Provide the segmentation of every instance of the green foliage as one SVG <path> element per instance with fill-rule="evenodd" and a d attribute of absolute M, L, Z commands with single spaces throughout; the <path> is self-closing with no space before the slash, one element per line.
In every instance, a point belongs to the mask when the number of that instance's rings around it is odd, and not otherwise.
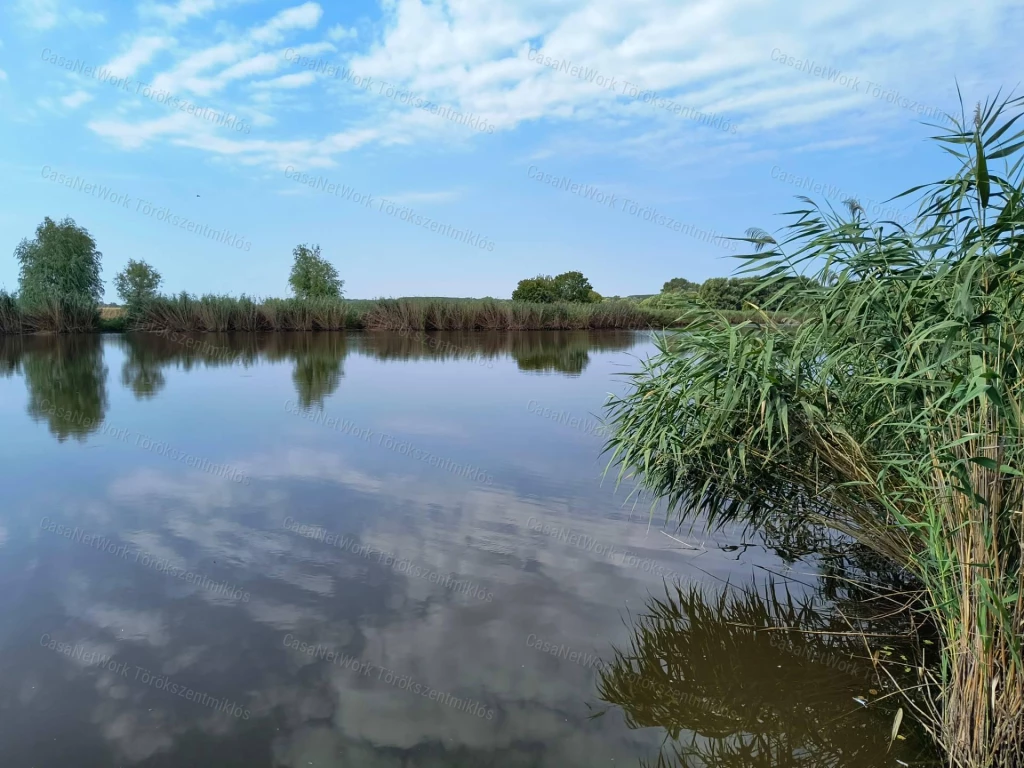
<path fill-rule="evenodd" d="M 663 284 L 662 293 L 668 293 L 682 291 L 696 293 L 700 287 L 699 283 L 692 282 L 683 278 L 673 278 Z"/>
<path fill-rule="evenodd" d="M 512 296 L 513 301 L 537 303 L 567 302 L 572 303 L 590 303 L 601 300 L 600 295 L 596 293 L 587 279 L 580 271 L 570 271 L 554 277 L 541 275 L 520 281 Z"/>
<path fill-rule="evenodd" d="M 979 106 L 973 124 L 960 123 L 935 139 L 962 165 L 945 179 L 904 192 L 902 196 L 924 190 L 914 227 L 869 222 L 855 200 L 841 214 L 807 200 L 778 239 L 760 230 L 747 231 L 756 252 L 744 257 L 754 290 L 768 307 L 791 301 L 808 309 L 797 329 L 779 327 L 770 317 L 733 327 L 715 310 L 700 306 L 688 313 L 688 331 L 662 344 L 662 353 L 633 378 L 632 391 L 610 403 L 617 432 L 609 444 L 615 462 L 687 518 L 700 514 L 714 525 L 738 519 L 759 527 L 777 515 L 811 521 L 852 537 L 915 579 L 912 627 L 931 626 L 940 638 L 938 649 L 907 662 L 919 679 L 904 699 L 957 768 L 1007 768 L 1024 764 L 1024 422 L 1024 179 L 1021 172 L 1024 131 L 1009 130 L 1024 113 L 1024 98 Z M 805 270 L 815 273 L 814 282 L 797 279 Z"/>
<path fill-rule="evenodd" d="M 748 278 L 712 278 L 705 281 L 700 287 L 697 293 L 698 298 L 709 307 L 716 309 L 724 309 L 739 310 L 747 308 L 750 302 L 760 306 L 771 293 L 760 288 L 760 284 L 756 279 Z"/>
<path fill-rule="evenodd" d="M 121 316 L 107 318 L 100 315 L 96 324 L 96 330 L 103 333 L 123 333 L 130 330 L 129 319 L 127 315 L 119 315 Z"/>
<path fill-rule="evenodd" d="M 290 285 L 297 299 L 337 299 L 343 295 L 342 289 L 344 281 L 340 279 L 334 266 L 322 256 L 320 246 L 316 244 L 311 248 L 303 244 L 295 247 L 293 251 L 294 261 L 289 280 Z"/>
<path fill-rule="evenodd" d="M 580 271 L 571 271 L 555 276 L 553 283 L 558 300 L 573 303 L 589 303 L 594 301 L 593 297 L 594 291 L 589 281 Z"/>
<path fill-rule="evenodd" d="M 155 298 L 162 279 L 159 273 L 151 266 L 143 261 L 130 260 L 125 268 L 115 276 L 114 283 L 119 296 L 125 304 L 129 315 L 133 316 L 137 314 L 145 304 Z"/>
<path fill-rule="evenodd" d="M 56 223 L 48 217 L 38 226 L 33 240 L 23 239 L 14 253 L 20 265 L 20 301 L 30 306 L 53 299 L 72 299 L 81 303 L 98 304 L 102 296 L 103 286 L 100 276 L 102 254 L 96 250 L 95 241 L 86 229 L 78 226 L 70 217 Z"/>
<path fill-rule="evenodd" d="M 709 308 L 723 310 L 747 310 L 756 307 L 774 310 L 795 310 L 805 305 L 804 297 L 814 294 L 813 289 L 819 285 L 814 279 L 800 275 L 780 275 L 776 284 L 765 286 L 759 279 L 751 277 L 711 278 L 704 282 L 696 293 L 696 298 Z"/>
<path fill-rule="evenodd" d="M 0 334 L 55 333 L 79 333 L 92 331 L 96 328 L 99 318 L 96 306 L 91 300 L 84 301 L 76 297 L 63 297 L 53 296 L 40 299 L 31 304 L 27 304 L 16 297 L 0 291 Z"/>
<path fill-rule="evenodd" d="M 534 278 L 521 280 L 512 294 L 512 301 L 535 303 L 554 303 L 557 299 L 557 294 L 552 277 L 540 275 Z"/>
<path fill-rule="evenodd" d="M 23 332 L 23 314 L 17 300 L 17 297 L 5 291 L 0 291 L 0 334 L 11 334 Z"/>
<path fill-rule="evenodd" d="M 653 296 L 643 300 L 638 305 L 644 309 L 667 311 L 678 311 L 680 312 L 693 306 L 696 301 L 696 294 L 682 291 L 676 291 Z"/>

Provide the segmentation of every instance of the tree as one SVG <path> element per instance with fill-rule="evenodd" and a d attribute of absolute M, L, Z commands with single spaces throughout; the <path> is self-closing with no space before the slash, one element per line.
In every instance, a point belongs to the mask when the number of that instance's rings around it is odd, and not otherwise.
<path fill-rule="evenodd" d="M 161 275 L 151 266 L 143 261 L 130 260 L 125 268 L 115 276 L 114 283 L 118 294 L 127 307 L 129 314 L 133 314 L 149 301 L 156 297 L 158 288 L 162 281 Z"/>
<path fill-rule="evenodd" d="M 556 276 L 553 281 L 555 292 L 560 301 L 576 303 L 589 303 L 593 301 L 591 295 L 593 289 L 589 281 L 580 271 L 570 271 Z"/>
<path fill-rule="evenodd" d="M 684 278 L 673 278 L 663 284 L 662 293 L 667 293 L 680 291 L 693 292 L 697 292 L 701 286 L 699 283 L 692 282 Z"/>
<path fill-rule="evenodd" d="M 86 229 L 77 225 L 70 217 L 56 223 L 47 216 L 37 228 L 34 240 L 23 239 L 14 252 L 20 264 L 20 299 L 31 304 L 55 298 L 69 298 L 92 304 L 98 304 L 103 295 L 103 284 L 100 276 L 102 254 L 96 250 L 95 241 Z"/>
<path fill-rule="evenodd" d="M 289 282 L 296 297 L 300 299 L 339 298 L 343 295 L 342 288 L 344 284 L 333 265 L 321 256 L 320 245 L 315 245 L 311 248 L 303 244 L 295 247 L 293 251 L 294 261 Z"/>
<path fill-rule="evenodd" d="M 591 303 L 601 300 L 600 295 L 595 292 L 587 279 L 580 271 L 570 271 L 554 277 L 543 275 L 520 281 L 512 296 L 512 300 L 539 303 L 569 302 L 574 303 Z"/>
<path fill-rule="evenodd" d="M 558 300 L 552 277 L 540 275 L 534 278 L 521 280 L 512 295 L 512 300 L 517 301 L 537 303 L 552 303 Z"/>

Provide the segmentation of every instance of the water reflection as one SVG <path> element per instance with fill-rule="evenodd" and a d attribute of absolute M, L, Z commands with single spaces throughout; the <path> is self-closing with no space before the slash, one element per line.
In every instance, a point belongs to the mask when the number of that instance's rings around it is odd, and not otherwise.
<path fill-rule="evenodd" d="M 0 376 L 7 378 L 12 376 L 20 371 L 20 365 L 24 354 L 25 336 L 11 336 L 0 334 Z"/>
<path fill-rule="evenodd" d="M 224 336 L 138 335 L 87 339 L 23 338 L 0 342 L 0 403 L 0 426 L 8 467 L 0 526 L 0 766 L 216 765 L 220 768 L 454 766 L 631 766 L 658 753 L 666 733 L 675 737 L 663 757 L 683 764 L 836 766 L 835 753 L 875 766 L 905 752 L 848 751 L 855 736 L 873 748 L 888 739 L 889 723 L 851 701 L 870 692 L 869 682 L 838 670 L 797 635 L 780 644 L 750 628 L 797 620 L 777 611 L 759 620 L 750 606 L 684 600 L 699 579 L 743 581 L 823 544 L 781 521 L 766 548 L 727 532 L 688 538 L 688 548 L 650 528 L 648 516 L 600 481 L 602 436 L 537 410 L 580 417 L 599 411 L 627 350 L 643 356 L 652 346 L 638 334 L 293 334 Z M 32 404 L 64 396 L 64 411 L 101 413 L 108 428 L 84 449 L 58 444 L 17 400 L 27 386 Z M 683 585 L 659 618 L 638 619 L 634 650 L 615 661 L 597 701 L 596 670 L 580 658 L 614 658 L 611 647 L 628 647 L 634 628 L 623 622 L 663 589 L 664 577 Z M 377 440 L 386 434 L 436 457 L 487 468 L 496 479 L 485 486 Z M 834 728 L 835 749 L 812 738 L 811 724 L 849 711 L 872 720 Z M 324 422 L 327 417 L 373 431 L 369 440 Z M 297 399 L 317 418 L 298 418 L 283 405 Z M 772 686 L 802 697 L 817 713 L 807 714 Z M 648 689 L 656 684 L 681 694 L 654 700 Z M 568 649 L 557 656 L 537 648 L 538 639 Z M 103 353 L 115 380 L 107 402 Z M 803 749 L 823 761 L 785 762 Z M 850 565 L 838 557 L 825 564 L 838 574 Z M 251 485 L 210 468 L 236 469 Z M 155 679 L 197 694 L 182 698 Z M 55 388 L 56 380 L 74 386 L 73 398 Z M 310 655 L 301 642 L 339 656 Z M 451 699 L 485 707 L 483 717 Z M 603 718 L 590 719 L 594 705 L 609 709 Z M 231 712 L 210 705 L 212 700 L 232 702 Z M 835 638 L 831 651 L 854 654 Z"/>
<path fill-rule="evenodd" d="M 671 739 L 653 761 L 640 765 L 739 768 L 857 768 L 868 765 L 938 765 L 924 738 L 905 720 L 899 738 L 890 749 L 890 726 L 899 704 L 887 683 L 881 683 L 865 646 L 848 632 L 859 621 L 845 611 L 860 603 L 846 587 L 839 587 L 838 603 L 824 601 L 821 591 L 771 580 L 744 590 L 678 586 L 666 589 L 664 599 L 651 598 L 635 622 L 629 649 L 616 651 L 613 661 L 601 672 L 598 688 L 601 699 L 622 711 L 630 728 L 663 728 Z M 897 628 L 876 620 L 869 630 L 882 635 Z M 895 648 L 882 640 L 879 647 Z"/>
<path fill-rule="evenodd" d="M 477 360 L 484 363 L 509 356 L 516 361 L 519 370 L 553 372 L 574 376 L 581 374 L 590 361 L 590 353 L 630 349 L 636 342 L 636 334 L 624 332 L 547 331 L 543 332 L 448 332 L 424 333 L 420 332 L 363 334 L 359 338 L 361 350 L 383 360 L 432 358 L 442 360 Z"/>
<path fill-rule="evenodd" d="M 80 442 L 100 428 L 108 406 L 106 385 L 107 369 L 104 364 L 102 341 L 99 336 L 90 334 L 31 339 L 20 347 L 20 362 L 14 361 L 9 353 L 5 355 L 9 369 L 19 364 L 29 393 L 28 412 L 33 418 L 47 423 L 50 433 L 62 442 L 72 437 Z"/>
<path fill-rule="evenodd" d="M 197 367 L 251 366 L 262 362 L 290 361 L 294 364 L 293 379 L 299 405 L 305 409 L 323 406 L 324 400 L 338 390 L 344 375 L 344 359 L 350 352 L 383 360 L 475 360 L 492 366 L 495 359 L 514 358 L 520 371 L 559 373 L 578 377 L 590 363 L 590 352 L 625 350 L 636 344 L 637 334 L 629 332 L 548 332 L 414 333 L 164 334 L 125 334 L 112 342 L 124 352 L 120 382 L 140 400 L 154 399 L 167 385 L 165 370 L 170 366 L 187 372 Z M 100 427 L 106 406 L 105 371 L 101 337 L 94 335 L 51 337 L 0 337 L 0 375 L 11 376 L 23 369 L 32 395 L 30 413 L 49 421 L 52 433 L 62 440 L 72 435 L 80 439 Z"/>
<path fill-rule="evenodd" d="M 154 397 L 166 386 L 166 378 L 162 369 L 167 357 L 161 355 L 158 344 L 142 343 L 130 336 L 122 341 L 122 346 L 126 352 L 126 358 L 122 366 L 121 375 L 121 383 L 131 390 L 137 399 L 149 399 Z"/>
<path fill-rule="evenodd" d="M 293 347 L 294 365 L 293 379 L 296 389 L 299 407 L 309 409 L 315 406 L 322 408 L 325 399 L 337 390 L 343 376 L 343 363 L 348 351 L 346 335 L 333 334 L 300 334 Z"/>

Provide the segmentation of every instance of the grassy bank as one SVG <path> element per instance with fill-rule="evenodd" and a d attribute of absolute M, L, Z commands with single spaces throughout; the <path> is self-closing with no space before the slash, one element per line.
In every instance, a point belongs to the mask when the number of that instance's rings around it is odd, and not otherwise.
<path fill-rule="evenodd" d="M 678 312 L 649 310 L 627 301 L 586 304 L 539 304 L 494 300 L 410 299 L 380 300 L 321 300 L 271 299 L 259 301 L 246 298 L 181 296 L 160 297 L 132 316 L 113 308 L 98 309 L 57 301 L 43 308 L 25 309 L 9 296 L 0 296 L 0 333 L 66 333 L 98 331 L 250 332 L 368 330 L 403 331 L 569 330 L 662 328 L 676 326 Z"/>

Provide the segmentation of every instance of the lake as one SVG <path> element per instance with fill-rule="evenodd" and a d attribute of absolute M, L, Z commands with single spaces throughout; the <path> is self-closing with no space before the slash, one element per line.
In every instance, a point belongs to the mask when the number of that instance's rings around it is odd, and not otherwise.
<path fill-rule="evenodd" d="M 0 462 L 4 486 L 0 531 L 0 764 L 6 768 L 409 766 L 896 766 L 928 757 L 913 732 L 889 749 L 893 705 L 863 706 L 882 697 L 859 648 L 801 633 L 757 631 L 781 619 L 820 627 L 786 597 L 827 608 L 840 598 L 817 587 L 822 563 L 792 555 L 781 540 L 733 529 L 711 533 L 666 525 L 665 510 L 604 473 L 602 405 L 655 350 L 651 335 L 637 332 L 526 332 L 491 334 L 348 333 L 245 336 L 98 336 L 0 338 Z"/>

